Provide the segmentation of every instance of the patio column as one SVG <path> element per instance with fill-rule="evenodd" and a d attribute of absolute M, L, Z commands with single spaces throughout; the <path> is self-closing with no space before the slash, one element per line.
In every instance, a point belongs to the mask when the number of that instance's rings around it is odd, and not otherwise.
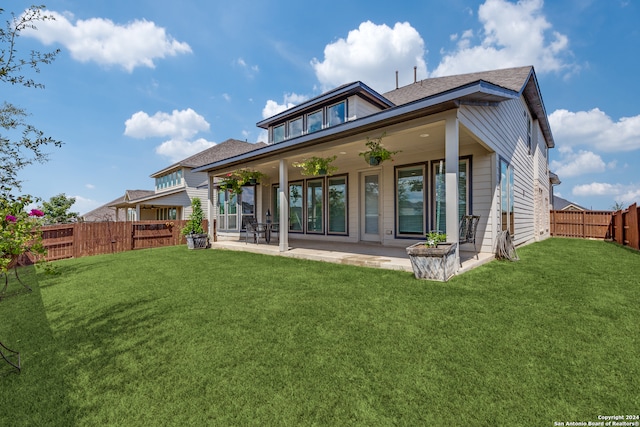
<path fill-rule="evenodd" d="M 139 203 L 137 204 L 136 205 L 136 221 L 140 221 L 141 209 L 141 207 Z"/>
<path fill-rule="evenodd" d="M 280 209 L 279 228 L 279 251 L 282 252 L 288 251 L 289 247 L 288 240 L 289 212 L 288 193 L 288 163 L 286 159 L 280 159 L 279 164 L 279 184 L 278 197 Z"/>
<path fill-rule="evenodd" d="M 446 207 L 446 233 L 448 242 L 459 242 L 459 226 L 458 211 L 459 203 L 458 199 L 459 161 L 459 124 L 457 114 L 457 109 L 455 112 L 446 118 L 445 133 L 445 162 L 446 166 L 445 177 Z M 459 247 L 456 255 L 459 257 Z"/>

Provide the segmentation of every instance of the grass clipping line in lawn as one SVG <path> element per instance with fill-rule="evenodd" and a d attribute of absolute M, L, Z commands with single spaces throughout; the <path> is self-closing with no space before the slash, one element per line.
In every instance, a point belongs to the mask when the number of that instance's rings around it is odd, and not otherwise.
<path fill-rule="evenodd" d="M 519 263 L 493 262 L 445 282 L 416 281 L 410 273 L 331 264 L 219 250 L 189 251 L 182 246 L 60 261 L 56 263 L 61 275 L 53 278 L 26 269 L 23 279 L 35 284 L 33 293 L 0 302 L 0 331 L 23 355 L 23 373 L 0 377 L 0 425 L 551 425 L 556 421 L 596 419 L 598 414 L 636 413 L 640 405 L 640 333 L 639 329 L 640 255 L 609 243 L 566 239 L 551 239 L 521 248 Z"/>

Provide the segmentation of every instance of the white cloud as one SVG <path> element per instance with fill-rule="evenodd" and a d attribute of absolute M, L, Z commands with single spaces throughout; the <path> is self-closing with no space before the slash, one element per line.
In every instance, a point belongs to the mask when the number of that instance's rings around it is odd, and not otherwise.
<path fill-rule="evenodd" d="M 95 189 L 95 185 L 89 183 L 85 184 L 85 186 L 86 188 L 91 190 Z"/>
<path fill-rule="evenodd" d="M 583 145 L 595 147 L 599 150 L 608 152 L 631 151 L 640 149 L 640 115 L 629 117 L 623 117 L 615 123 L 606 113 L 597 108 L 587 111 L 572 112 L 564 109 L 554 111 L 548 118 L 556 141 L 560 145 L 576 146 Z"/>
<path fill-rule="evenodd" d="M 478 17 L 483 26 L 482 38 L 478 43 L 472 44 L 473 31 L 465 31 L 453 51 L 446 53 L 437 68 L 432 72 L 432 76 L 440 76 L 527 65 L 534 65 L 538 72 L 560 71 L 573 72 L 576 68 L 563 60 L 570 54 L 568 37 L 554 30 L 542 13 L 543 0 L 521 0 L 515 3 L 505 0 L 487 0 L 478 8 Z M 452 39 L 458 39 L 456 34 Z"/>
<path fill-rule="evenodd" d="M 255 74 L 259 73 L 259 66 L 255 65 L 251 65 L 246 62 L 243 58 L 239 58 L 234 61 L 234 65 L 238 66 L 244 70 L 246 74 L 249 78 L 254 78 Z"/>
<path fill-rule="evenodd" d="M 187 43 L 179 42 L 166 33 L 165 29 L 152 22 L 144 20 L 135 20 L 124 25 L 115 24 L 111 19 L 95 18 L 74 21 L 74 16 L 69 13 L 62 14 L 54 11 L 46 11 L 56 20 L 39 22 L 37 26 L 37 31 L 24 31 L 24 35 L 36 38 L 46 45 L 60 43 L 68 50 L 73 58 L 81 62 L 95 62 L 104 66 L 118 65 L 131 73 L 135 67 L 143 66 L 151 68 L 155 67 L 154 60 L 192 52 L 190 47 Z"/>
<path fill-rule="evenodd" d="M 379 92 L 384 92 L 395 88 L 395 71 L 399 71 L 399 79 L 402 85 L 413 82 L 413 67 L 418 66 L 418 76 L 426 77 L 427 67 L 424 58 L 425 51 L 424 42 L 420 35 L 408 22 L 396 23 L 392 29 L 385 24 L 377 25 L 368 21 L 360 24 L 359 28 L 349 32 L 346 39 L 341 38 L 325 47 L 324 52 L 324 60 L 313 59 L 311 63 L 316 72 L 316 76 L 325 90 L 347 83 L 360 80 Z"/>
<path fill-rule="evenodd" d="M 574 186 L 571 194 L 578 196 L 601 196 L 603 195 L 608 196 L 619 192 L 619 185 L 614 185 L 607 183 L 603 183 L 593 182 L 593 183 Z"/>
<path fill-rule="evenodd" d="M 200 115 L 190 108 L 179 111 L 174 109 L 171 114 L 163 112 L 156 112 L 152 117 L 142 111 L 133 114 L 125 123 L 125 130 L 124 134 L 131 137 L 141 139 L 151 137 L 166 137 L 187 139 L 192 137 L 201 131 L 208 131 L 210 127 L 209 123 Z"/>
<path fill-rule="evenodd" d="M 182 111 L 175 110 L 170 113 L 158 112 L 151 116 L 142 111 L 133 114 L 125 123 L 125 136 L 141 139 L 152 137 L 168 137 L 171 138 L 155 148 L 156 153 L 168 157 L 171 161 L 177 162 L 216 144 L 203 138 L 192 141 L 191 139 L 199 132 L 209 130 L 210 125 L 204 118 L 190 108 Z"/>
<path fill-rule="evenodd" d="M 594 183 L 579 185 L 573 187 L 572 194 L 576 196 L 603 196 L 615 201 L 621 202 L 627 205 L 637 202 L 640 197 L 640 183 L 632 184 L 628 185 L 593 182 Z"/>
<path fill-rule="evenodd" d="M 305 96 L 293 93 L 289 93 L 284 95 L 284 99 L 282 105 L 276 101 L 272 100 L 267 100 L 266 104 L 262 111 L 262 115 L 263 119 L 269 118 L 297 105 L 307 100 L 309 98 Z"/>
<path fill-rule="evenodd" d="M 177 162 L 197 153 L 216 145 L 215 143 L 202 138 L 200 138 L 194 141 L 190 141 L 177 139 L 172 139 L 164 142 L 159 146 L 155 150 L 157 154 L 167 157 L 173 162 Z"/>
<path fill-rule="evenodd" d="M 605 171 L 607 166 L 600 156 L 592 152 L 581 150 L 577 153 L 575 153 L 571 150 L 563 150 L 561 153 L 562 161 L 553 161 L 550 163 L 550 167 L 555 173 L 559 175 L 561 179 L 569 177 L 573 177 L 587 174 L 600 173 Z"/>

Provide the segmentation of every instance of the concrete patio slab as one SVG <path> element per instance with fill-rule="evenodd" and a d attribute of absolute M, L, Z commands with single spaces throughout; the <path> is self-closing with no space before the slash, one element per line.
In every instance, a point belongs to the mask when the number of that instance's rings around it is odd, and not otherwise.
<path fill-rule="evenodd" d="M 249 252 L 275 256 L 283 256 L 293 258 L 385 269 L 409 272 L 413 272 L 409 258 L 404 247 L 391 247 L 368 243 L 352 243 L 330 242 L 311 240 L 293 240 L 289 239 L 289 251 L 280 252 L 278 243 L 272 241 L 269 245 L 263 242 L 259 244 L 247 243 L 243 240 L 221 240 L 211 244 L 213 249 L 223 249 Z M 495 255 L 490 253 L 480 253 L 477 258 L 475 252 L 461 251 L 462 267 L 457 274 L 460 274 L 495 259 Z"/>

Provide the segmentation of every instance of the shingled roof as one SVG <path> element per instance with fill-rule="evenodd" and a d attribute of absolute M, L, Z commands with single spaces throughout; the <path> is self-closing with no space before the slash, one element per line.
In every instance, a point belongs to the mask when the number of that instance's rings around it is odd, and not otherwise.
<path fill-rule="evenodd" d="M 523 90 L 533 69 L 534 68 L 530 66 L 480 72 L 425 79 L 414 83 L 388 92 L 382 95 L 391 101 L 396 105 L 401 105 L 442 93 L 474 83 L 484 81 L 505 89 L 519 93 Z"/>
<path fill-rule="evenodd" d="M 123 203 L 124 199 L 124 196 L 122 196 L 112 201 L 93 210 L 88 212 L 81 216 L 81 220 L 87 222 L 94 222 L 117 221 L 126 221 L 126 211 L 122 210 L 118 211 L 118 216 L 116 219 L 116 209 L 111 206 L 118 204 Z"/>
<path fill-rule="evenodd" d="M 268 145 L 262 142 L 251 143 L 234 139 L 229 139 L 193 155 L 169 166 L 151 175 L 151 177 L 155 177 L 178 167 L 188 167 L 195 168 L 231 157 L 249 152 Z"/>

